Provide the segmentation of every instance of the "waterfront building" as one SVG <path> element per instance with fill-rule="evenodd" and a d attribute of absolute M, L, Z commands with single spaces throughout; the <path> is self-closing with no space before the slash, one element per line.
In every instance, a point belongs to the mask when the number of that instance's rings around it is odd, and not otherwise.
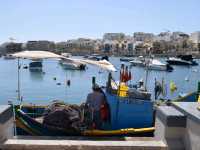
<path fill-rule="evenodd" d="M 125 36 L 125 34 L 123 33 L 106 33 L 103 35 L 103 39 L 104 41 L 107 40 L 114 41 L 115 40 L 119 41 L 124 40 Z"/>
<path fill-rule="evenodd" d="M 196 31 L 196 32 L 191 33 L 190 38 L 191 41 L 196 44 L 200 43 L 200 31 Z"/>
<path fill-rule="evenodd" d="M 189 39 L 189 35 L 183 32 L 176 31 L 178 32 L 173 32 L 171 36 L 171 40 L 174 41 L 180 42 L 181 41 Z"/>
<path fill-rule="evenodd" d="M 171 33 L 169 32 L 161 32 L 161 33 L 155 36 L 154 37 L 154 41 L 167 41 L 167 42 L 171 41 Z"/>
<path fill-rule="evenodd" d="M 60 53 L 65 52 L 67 52 L 67 42 L 65 41 L 61 41 L 63 42 L 59 42 L 55 43 L 56 51 L 56 52 Z"/>
<path fill-rule="evenodd" d="M 150 33 L 139 32 L 135 32 L 133 35 L 134 41 L 137 42 L 135 41 L 148 42 L 152 42 L 154 38 L 154 34 Z"/>
<path fill-rule="evenodd" d="M 1 46 L 0 44 L 0 54 L 11 53 L 22 51 L 23 47 L 23 43 L 8 42 L 5 43 L 4 42 Z"/>
<path fill-rule="evenodd" d="M 29 50 L 37 50 L 50 51 L 54 51 L 55 49 L 55 43 L 51 41 L 41 40 L 37 41 L 28 41 L 26 44 L 26 49 Z"/>
<path fill-rule="evenodd" d="M 104 40 L 103 43 L 103 48 L 104 52 L 111 53 L 109 52 L 113 53 L 115 51 L 119 51 L 119 42 L 115 40 Z"/>
<path fill-rule="evenodd" d="M 98 39 L 96 40 L 85 38 L 80 38 L 76 39 L 72 39 L 68 40 L 65 42 L 61 42 L 56 44 L 57 50 L 64 52 L 70 52 L 76 54 L 82 54 L 93 53 L 98 52 L 101 48 L 101 40 Z"/>

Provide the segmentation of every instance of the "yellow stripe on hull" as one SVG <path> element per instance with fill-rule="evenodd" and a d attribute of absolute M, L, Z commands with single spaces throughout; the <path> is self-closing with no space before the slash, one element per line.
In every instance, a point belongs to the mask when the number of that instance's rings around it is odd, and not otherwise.
<path fill-rule="evenodd" d="M 88 136 L 104 136 L 119 135 L 133 134 L 144 133 L 149 133 L 154 132 L 155 128 L 156 127 L 151 127 L 147 128 L 137 128 L 139 129 L 131 128 L 124 129 L 114 130 L 87 130 L 83 132 L 83 135 Z"/>

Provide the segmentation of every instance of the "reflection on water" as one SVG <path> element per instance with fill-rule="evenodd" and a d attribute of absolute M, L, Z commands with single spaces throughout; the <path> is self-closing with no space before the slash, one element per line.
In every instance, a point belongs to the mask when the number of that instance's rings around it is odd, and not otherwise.
<path fill-rule="evenodd" d="M 43 80 L 45 73 L 42 69 L 40 70 L 30 70 L 29 68 L 29 72 L 31 80 L 36 81 L 43 81 Z"/>

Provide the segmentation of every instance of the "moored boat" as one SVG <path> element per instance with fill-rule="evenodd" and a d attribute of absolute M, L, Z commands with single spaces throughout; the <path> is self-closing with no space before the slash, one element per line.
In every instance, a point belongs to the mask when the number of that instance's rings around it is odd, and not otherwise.
<path fill-rule="evenodd" d="M 96 61 L 105 60 L 109 61 L 109 57 L 107 55 L 103 56 L 99 54 L 93 54 L 91 55 L 87 55 L 83 57 L 83 58 Z"/>
<path fill-rule="evenodd" d="M 193 59 L 192 55 L 180 55 L 176 57 L 171 57 L 166 60 L 166 62 L 170 64 L 171 65 L 179 65 L 194 66 L 199 64 L 195 61 Z"/>
<path fill-rule="evenodd" d="M 160 61 L 156 59 L 145 59 L 142 57 L 138 58 L 137 58 L 131 61 L 130 60 L 131 65 L 136 66 L 144 67 L 148 69 L 149 70 L 165 71 L 169 71 L 169 72 L 173 71 L 173 67 L 168 64 L 163 63 Z"/>
<path fill-rule="evenodd" d="M 182 58 L 171 57 L 167 59 L 166 62 L 171 65 L 186 65 L 187 66 L 192 65 L 192 62 L 184 60 L 180 59 Z"/>
<path fill-rule="evenodd" d="M 139 56 L 139 57 L 132 59 L 134 60 L 129 61 L 131 65 L 136 66 L 145 66 L 144 61 L 145 63 L 145 60 L 143 56 Z"/>
<path fill-rule="evenodd" d="M 42 64 L 42 60 L 33 60 L 33 61 L 29 63 L 29 70 L 32 71 L 41 71 L 43 66 Z"/>
<path fill-rule="evenodd" d="M 169 72 L 173 71 L 173 66 L 172 68 L 169 64 L 165 64 L 156 59 L 152 59 L 152 61 L 151 59 L 149 64 L 146 64 L 149 70 L 153 70 L 164 71 L 169 71 Z"/>
<path fill-rule="evenodd" d="M 63 56 L 67 58 L 72 57 L 71 53 L 61 53 L 61 56 Z"/>
<path fill-rule="evenodd" d="M 128 62 L 133 60 L 133 58 L 127 57 L 122 57 L 121 56 L 120 61 L 123 61 Z"/>
<path fill-rule="evenodd" d="M 108 104 L 108 108 L 109 116 L 106 120 L 102 119 L 102 125 L 101 129 L 89 128 L 86 126 L 81 126 L 81 128 L 77 130 L 69 130 L 69 128 L 59 128 L 55 126 L 50 126 L 41 121 L 39 121 L 36 118 L 44 116 L 44 113 L 47 106 L 41 107 L 35 105 L 31 106 L 26 106 L 16 107 L 17 131 L 20 133 L 26 133 L 30 135 L 34 135 L 57 136 L 80 135 L 85 136 L 111 136 L 134 135 L 142 135 L 140 134 L 148 135 L 152 135 L 154 131 L 154 114 L 153 103 L 149 97 L 145 97 L 135 96 L 127 89 L 126 91 L 121 85 L 119 89 L 114 89 L 111 83 L 111 78 L 107 78 L 109 79 L 106 88 L 102 89 L 102 91 L 106 99 L 106 103 Z M 79 118 L 84 118 L 88 121 L 88 118 L 92 118 L 94 117 L 84 116 L 85 112 L 87 112 L 85 108 L 79 113 L 84 115 Z M 67 106 L 63 108 L 68 108 Z"/>
<path fill-rule="evenodd" d="M 31 114 L 33 115 L 33 113 L 29 113 L 30 112 L 25 113 L 23 110 L 27 111 L 26 110 L 27 108 L 32 111 L 37 112 L 38 107 L 36 106 L 26 106 L 19 109 L 18 109 L 15 111 L 16 115 L 16 129 L 17 135 L 46 136 L 128 136 L 126 135 L 132 136 L 136 135 L 137 136 L 153 136 L 153 133 L 155 129 L 154 127 L 140 128 L 129 128 L 114 130 L 103 130 L 91 129 L 76 131 L 63 130 L 63 129 L 53 127 L 44 125 L 38 121 L 36 119 L 29 116 Z M 45 109 L 45 106 L 41 107 L 40 105 L 39 107 L 40 112 L 42 110 L 40 109 Z"/>
<path fill-rule="evenodd" d="M 81 63 L 77 62 L 76 62 L 64 59 L 60 59 L 62 60 L 59 60 L 59 62 L 64 69 L 75 70 L 85 70 L 86 66 L 86 65 L 80 62 Z"/>

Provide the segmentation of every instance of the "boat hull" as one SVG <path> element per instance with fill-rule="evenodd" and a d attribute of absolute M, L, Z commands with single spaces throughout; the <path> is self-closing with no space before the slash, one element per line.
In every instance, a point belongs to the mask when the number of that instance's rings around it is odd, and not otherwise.
<path fill-rule="evenodd" d="M 47 106 L 25 106 L 21 107 L 21 109 L 16 112 L 16 116 L 18 121 L 17 128 L 18 126 L 18 134 L 22 134 L 26 132 L 29 134 L 38 135 L 53 136 L 72 135 L 70 136 L 77 135 L 91 135 L 100 136 L 127 135 L 131 134 L 131 135 L 147 133 L 147 135 L 151 134 L 152 136 L 154 130 L 153 125 L 154 127 L 154 115 L 153 104 L 150 100 L 146 100 L 138 99 L 134 98 L 120 97 L 115 94 L 112 94 L 108 92 L 104 92 L 110 109 L 110 121 L 104 122 L 102 126 L 102 130 L 88 130 L 79 133 L 75 132 L 68 132 L 64 130 L 59 129 L 46 126 L 41 123 L 37 122 L 34 118 L 41 117 L 44 111 Z"/>
<path fill-rule="evenodd" d="M 185 65 L 188 66 L 193 64 L 191 62 L 181 61 L 171 60 L 167 60 L 166 62 L 171 65 L 183 65 L 183 66 Z"/>
<path fill-rule="evenodd" d="M 104 125 L 104 129 L 111 130 L 113 130 L 125 128 L 142 128 L 149 127 L 153 126 L 154 122 L 153 118 L 154 118 L 153 102 L 152 102 L 149 100 L 144 100 L 132 98 L 120 97 L 110 93 L 106 92 L 105 94 L 107 99 L 107 101 L 110 107 L 111 117 L 111 122 L 109 125 L 105 126 Z"/>
<path fill-rule="evenodd" d="M 63 69 L 70 70 L 85 70 L 85 67 L 87 67 L 83 64 L 78 64 L 76 65 L 71 63 L 67 63 L 60 61 L 60 63 Z"/>
<path fill-rule="evenodd" d="M 120 58 L 120 61 L 128 62 L 133 60 L 133 58 Z"/>
<path fill-rule="evenodd" d="M 66 130 L 50 127 L 44 125 L 38 122 L 27 115 L 22 111 L 21 110 L 17 110 L 16 113 L 16 119 L 17 135 L 22 135 L 41 136 L 125 136 L 129 135 L 146 136 L 153 136 L 154 131 L 155 129 L 154 127 L 142 128 L 130 128 L 114 130 L 95 130 L 95 129 L 80 131 L 81 132 L 74 131 L 70 131 L 70 132 Z"/>
<path fill-rule="evenodd" d="M 144 67 L 145 66 L 143 62 L 137 61 L 130 61 L 131 65 L 133 66 L 137 66 Z"/>
<path fill-rule="evenodd" d="M 148 68 L 150 70 L 165 71 L 167 71 L 167 66 L 166 65 L 160 66 L 162 65 L 149 65 Z"/>

